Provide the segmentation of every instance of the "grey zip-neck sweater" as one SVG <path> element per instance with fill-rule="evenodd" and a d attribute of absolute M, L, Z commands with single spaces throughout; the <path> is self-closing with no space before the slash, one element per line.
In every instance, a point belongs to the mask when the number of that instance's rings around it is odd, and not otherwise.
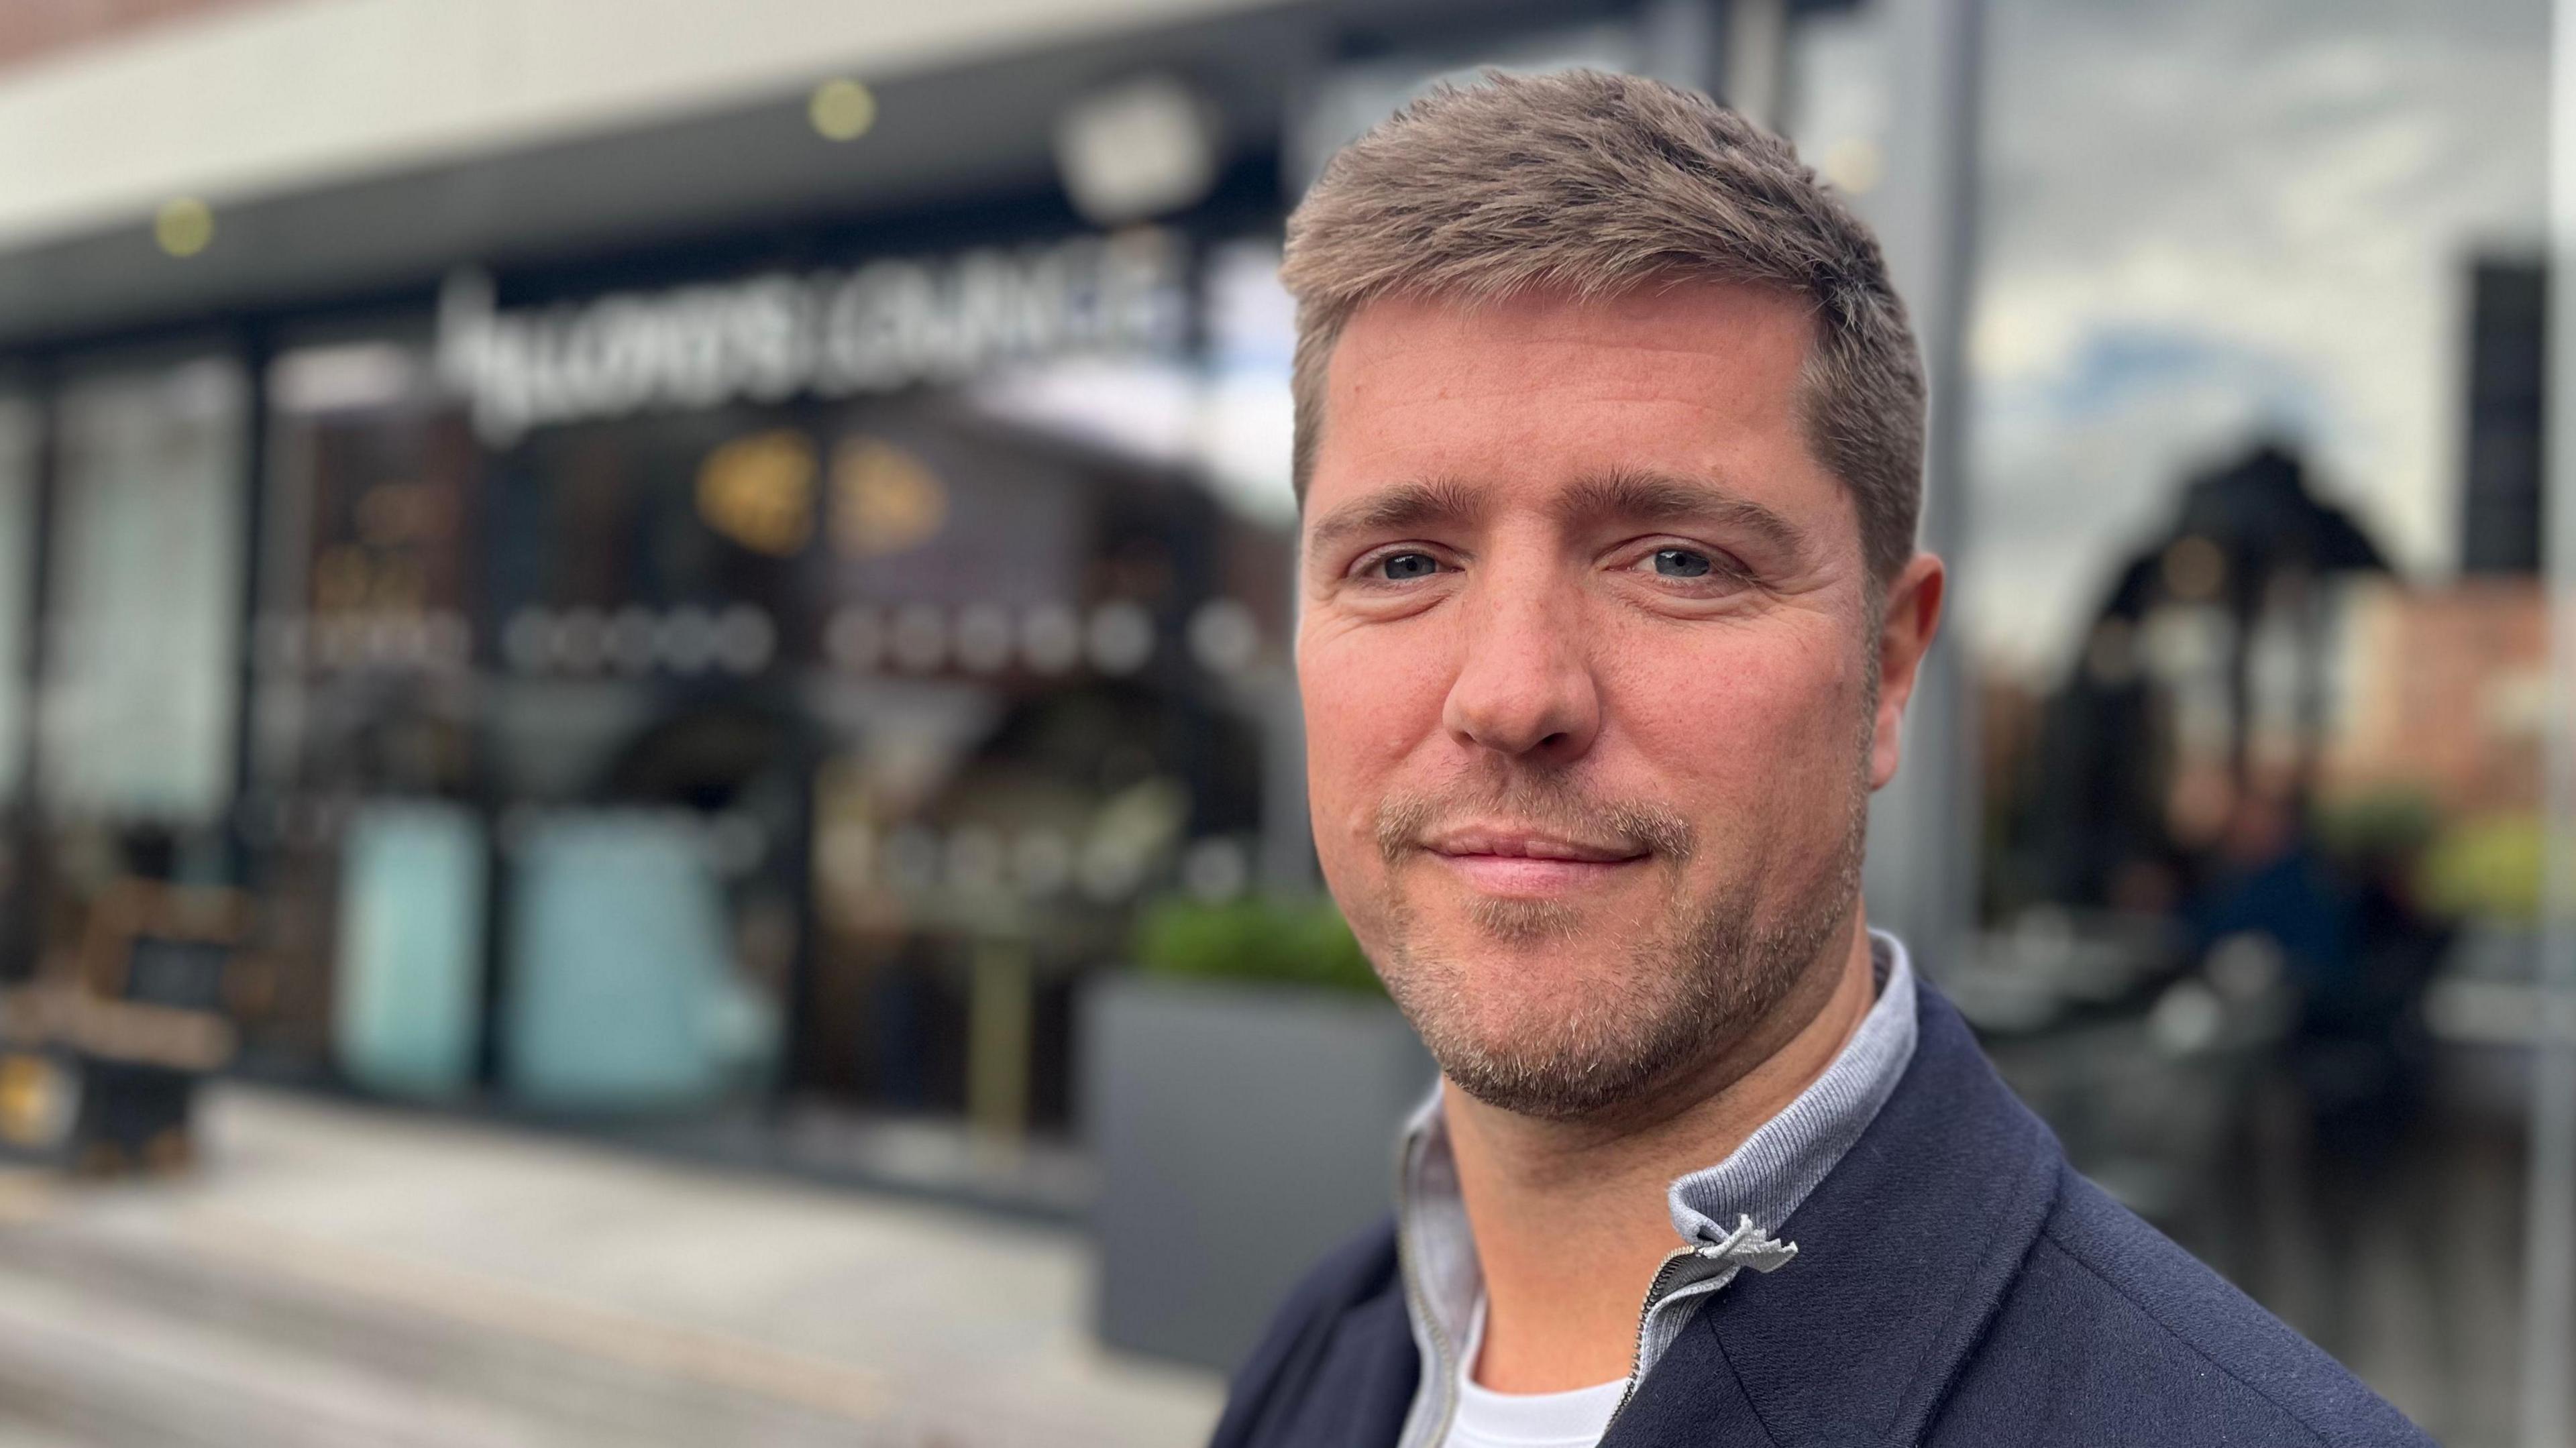
<path fill-rule="evenodd" d="M 1893 936 L 1873 930 L 1870 938 L 1879 981 L 1878 998 L 1856 1032 L 1822 1075 L 1722 1161 L 1676 1179 L 1668 1191 L 1668 1207 L 1679 1241 L 1645 1300 L 1629 1387 L 1631 1395 L 1701 1302 L 1730 1283 L 1746 1265 L 1767 1273 L 1788 1263 L 1798 1248 L 1770 1236 L 1829 1173 L 1878 1112 L 1913 1057 L 1917 1027 L 1914 982 L 1906 950 Z M 1400 1258 L 1421 1374 L 1398 1448 L 1438 1448 L 1455 1408 L 1458 1361 L 1482 1287 L 1481 1271 L 1460 1191 L 1437 1087 L 1404 1133 L 1397 1218 Z"/>

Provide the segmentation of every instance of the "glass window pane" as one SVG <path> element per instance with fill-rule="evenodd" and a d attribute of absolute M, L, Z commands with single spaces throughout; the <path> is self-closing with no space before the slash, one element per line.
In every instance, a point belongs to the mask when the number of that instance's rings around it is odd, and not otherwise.
<path fill-rule="evenodd" d="M 1952 992 L 1979 1022 L 2004 1073 L 2055 1124 L 2077 1164 L 2339 1358 L 2443 1441 L 2504 1441 L 2512 1432 L 2521 1086 L 2471 1005 L 2513 998 L 2530 960 L 2535 814 L 2544 631 L 2530 554 L 2501 546 L 2535 501 L 2548 10 L 2532 0 L 2447 5 L 1990 0 L 1971 409 L 1971 548 L 1957 576 L 1985 743 L 1987 933 Z"/>
<path fill-rule="evenodd" d="M 32 604 L 33 512 L 41 435 L 41 412 L 29 398 L 0 395 L 0 800 L 13 800 L 18 796 L 26 727 L 27 617 Z"/>
<path fill-rule="evenodd" d="M 167 368 L 100 373 L 64 388 L 51 618 L 54 640 L 44 709 L 43 792 L 51 806 L 68 813 L 204 824 L 220 814 L 231 790 L 242 583 L 242 478 L 244 386 L 235 365 L 210 357 Z"/>

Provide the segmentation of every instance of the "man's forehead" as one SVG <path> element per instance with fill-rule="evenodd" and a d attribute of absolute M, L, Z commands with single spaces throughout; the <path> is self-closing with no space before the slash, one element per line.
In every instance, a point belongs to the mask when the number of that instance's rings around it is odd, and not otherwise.
<path fill-rule="evenodd" d="M 1777 515 L 1825 480 L 1806 443 L 1801 388 L 1811 322 L 1793 301 L 1775 293 L 1716 282 L 1593 299 L 1539 295 L 1482 303 L 1399 297 L 1374 301 L 1352 316 L 1332 359 L 1327 406 L 1305 508 L 1310 537 L 1401 514 L 1464 521 L 1499 507 L 1539 507 L 1561 517 L 1614 511 L 1651 518 L 1761 504 Z"/>

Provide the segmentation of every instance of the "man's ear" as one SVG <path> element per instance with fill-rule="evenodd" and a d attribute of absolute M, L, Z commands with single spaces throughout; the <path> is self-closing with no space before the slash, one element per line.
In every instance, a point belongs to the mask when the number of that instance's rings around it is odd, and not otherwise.
<path fill-rule="evenodd" d="M 1918 678 L 1920 665 L 1937 632 L 1945 602 L 1946 570 L 1940 558 L 1928 553 L 1916 553 L 1887 586 L 1883 616 L 1876 645 L 1880 679 L 1870 758 L 1870 788 L 1881 789 L 1895 776 L 1901 760 L 1901 724 Z"/>

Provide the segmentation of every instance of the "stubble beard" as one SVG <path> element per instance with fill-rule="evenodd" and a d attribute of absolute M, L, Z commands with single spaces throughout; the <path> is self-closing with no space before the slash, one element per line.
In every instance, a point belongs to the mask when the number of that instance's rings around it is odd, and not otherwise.
<path fill-rule="evenodd" d="M 1562 776 L 1522 772 L 1471 794 L 1390 798 L 1380 813 L 1377 832 L 1389 883 L 1377 912 L 1384 929 L 1379 975 L 1449 1080 L 1481 1102 L 1536 1119 L 1574 1121 L 1610 1116 L 1738 1043 L 1773 1015 L 1847 922 L 1858 898 L 1866 833 L 1868 751 L 1866 730 L 1845 799 L 1841 837 L 1834 856 L 1803 879 L 1784 878 L 1771 859 L 1753 857 L 1711 893 L 1693 899 L 1679 889 L 1683 865 L 1700 847 L 1692 822 L 1658 804 L 1591 801 Z M 1662 919 L 1605 972 L 1573 971 L 1533 1009 L 1490 1027 L 1492 982 L 1479 982 L 1473 961 L 1421 949 L 1415 911 L 1393 884 L 1426 824 L 1459 812 L 1469 804 L 1585 839 L 1611 838 L 1644 847 L 1673 880 L 1673 898 Z M 1558 902 L 1483 898 L 1470 905 L 1470 921 L 1497 946 L 1575 945 L 1596 922 L 1588 912 Z"/>

